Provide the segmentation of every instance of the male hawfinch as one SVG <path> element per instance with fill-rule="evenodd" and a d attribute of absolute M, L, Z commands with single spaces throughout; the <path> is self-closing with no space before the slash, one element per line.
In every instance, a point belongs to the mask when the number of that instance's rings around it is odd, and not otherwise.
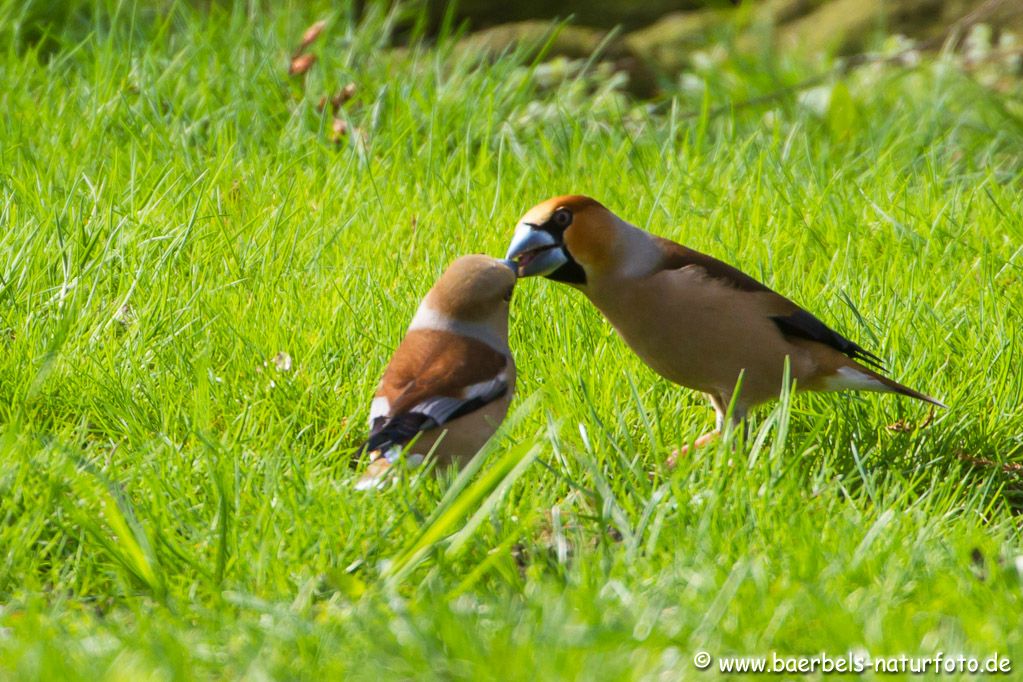
<path fill-rule="evenodd" d="M 356 486 L 359 490 L 377 486 L 392 463 L 410 443 L 409 459 L 415 461 L 432 452 L 440 464 L 463 463 L 476 454 L 494 433 L 506 414 L 514 390 L 515 367 L 508 343 L 509 304 L 516 281 L 516 263 L 478 255 L 460 257 L 451 264 L 422 301 L 405 336 L 395 352 L 379 384 L 370 410 L 370 436 L 360 450 L 369 452 L 374 459 Z"/>
<path fill-rule="evenodd" d="M 741 373 L 742 380 L 732 413 L 733 422 L 741 421 L 751 407 L 779 396 L 787 357 L 791 375 L 799 389 L 821 391 L 852 389 L 899 393 L 943 407 L 941 402 L 887 378 L 862 363 L 881 369 L 879 358 L 831 329 L 807 311 L 737 269 L 704 254 L 646 232 L 622 220 L 594 199 L 583 196 L 554 197 L 530 209 L 518 224 L 506 257 L 517 260 L 520 277 L 539 275 L 577 287 L 600 310 L 642 360 L 667 380 L 708 394 L 717 415 L 716 430 L 695 440 L 699 447 L 720 432 Z"/>

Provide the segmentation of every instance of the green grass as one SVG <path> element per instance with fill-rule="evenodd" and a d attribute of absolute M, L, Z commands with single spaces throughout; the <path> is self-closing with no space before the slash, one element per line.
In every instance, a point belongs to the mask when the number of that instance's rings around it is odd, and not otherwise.
<path fill-rule="evenodd" d="M 609 80 L 562 66 L 534 68 L 513 54 L 481 69 L 450 46 L 382 51 L 396 18 L 375 12 L 355 26 L 346 12 L 150 9 L 112 2 L 75 11 L 42 42 L 0 41 L 0 534 L 0 676 L 21 679 L 359 678 L 644 679 L 695 677 L 694 652 L 757 654 L 1006 654 L 1023 668 L 1022 587 L 1011 560 L 1020 552 L 1019 481 L 999 467 L 970 464 L 961 453 L 1001 464 L 1023 460 L 1020 312 L 1023 307 L 1023 125 L 1016 96 L 990 90 L 948 63 L 857 71 L 839 81 L 821 112 L 790 97 L 732 111 L 726 106 L 798 81 L 821 67 L 782 56 L 723 56 L 678 87 L 650 106 L 629 101 Z M 466 252 L 502 254 L 518 217 L 535 202 L 564 191 L 590 193 L 631 221 L 737 264 L 881 355 L 896 378 L 950 404 L 926 429 L 893 433 L 886 424 L 924 420 L 924 406 L 887 395 L 798 396 L 753 414 L 748 438 L 711 447 L 669 472 L 662 464 L 672 448 L 709 428 L 713 415 L 701 397 L 663 381 L 642 365 L 579 294 L 548 281 L 523 280 L 514 299 L 512 345 L 522 375 L 511 420 L 475 473 L 407 477 L 378 494 L 356 494 L 349 459 L 363 434 L 372 389 L 422 294 L 449 261 Z M 335 148 L 316 100 L 350 80 L 360 88 L 344 114 L 360 131 Z M 304 86 L 286 75 L 287 57 L 308 22 L 332 17 Z M 0 2 L 2 36 L 18 36 L 18 3 Z M 290 372 L 274 366 L 279 351 L 294 359 Z"/>

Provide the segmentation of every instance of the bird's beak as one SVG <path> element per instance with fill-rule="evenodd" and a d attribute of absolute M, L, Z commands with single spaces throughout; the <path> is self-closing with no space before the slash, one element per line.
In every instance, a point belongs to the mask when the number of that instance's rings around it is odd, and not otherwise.
<path fill-rule="evenodd" d="M 505 258 L 507 259 L 498 259 L 499 263 L 511 269 L 514 274 L 515 272 L 516 278 L 518 275 L 518 263 L 514 260 Z"/>
<path fill-rule="evenodd" d="M 517 272 L 520 277 L 539 276 L 548 275 L 569 261 L 568 257 L 564 250 L 563 244 L 559 243 L 553 235 L 529 223 L 520 223 L 517 227 L 507 253 L 506 258 L 517 262 Z"/>

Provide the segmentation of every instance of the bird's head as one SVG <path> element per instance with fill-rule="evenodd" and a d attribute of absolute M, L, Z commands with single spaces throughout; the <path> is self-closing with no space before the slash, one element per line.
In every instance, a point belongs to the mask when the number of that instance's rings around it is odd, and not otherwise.
<path fill-rule="evenodd" d="M 427 295 L 426 302 L 430 308 L 449 318 L 469 322 L 485 322 L 492 319 L 507 319 L 509 304 L 517 278 L 515 262 L 496 259 L 485 255 L 474 254 L 460 257 L 450 264 Z"/>
<path fill-rule="evenodd" d="M 506 257 L 517 262 L 519 275 L 523 277 L 538 275 L 577 286 L 584 286 L 587 281 L 587 273 L 595 273 L 607 266 L 613 255 L 619 220 L 614 214 L 594 199 L 579 195 L 553 197 L 531 208 L 519 221 Z"/>

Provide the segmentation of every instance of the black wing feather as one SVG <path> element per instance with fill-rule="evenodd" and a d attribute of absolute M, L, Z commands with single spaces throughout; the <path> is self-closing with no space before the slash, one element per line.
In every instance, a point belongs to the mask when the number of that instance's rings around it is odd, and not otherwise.
<path fill-rule="evenodd" d="M 783 334 L 822 343 L 839 351 L 851 358 L 869 364 L 880 370 L 884 370 L 880 358 L 830 328 L 812 314 L 802 308 L 790 314 L 782 316 L 775 316 L 771 318 Z"/>
<path fill-rule="evenodd" d="M 416 412 L 407 412 L 388 419 L 376 430 L 370 436 L 360 450 L 372 452 L 377 451 L 384 451 L 395 446 L 403 446 L 412 440 L 422 431 L 428 430 L 438 424 L 430 417 Z"/>
<path fill-rule="evenodd" d="M 449 412 L 445 411 L 445 416 L 439 421 L 432 416 L 419 411 L 414 407 L 409 411 L 387 418 L 382 417 L 375 420 L 371 434 L 359 451 L 385 451 L 393 447 L 403 447 L 413 440 L 419 433 L 432 429 L 475 411 L 506 395 L 508 388 L 507 382 L 495 383 L 494 389 L 484 395 L 461 401 L 455 409 Z"/>
<path fill-rule="evenodd" d="M 755 293 L 776 293 L 762 283 L 738 269 L 710 256 L 662 238 L 655 239 L 667 256 L 662 266 L 668 269 L 679 269 L 691 266 L 702 268 L 706 275 L 740 291 Z M 861 361 L 883 371 L 880 358 L 830 328 L 809 312 L 798 307 L 795 311 L 786 315 L 771 316 L 773 320 L 783 334 L 822 343 L 831 347 L 856 360 Z"/>

